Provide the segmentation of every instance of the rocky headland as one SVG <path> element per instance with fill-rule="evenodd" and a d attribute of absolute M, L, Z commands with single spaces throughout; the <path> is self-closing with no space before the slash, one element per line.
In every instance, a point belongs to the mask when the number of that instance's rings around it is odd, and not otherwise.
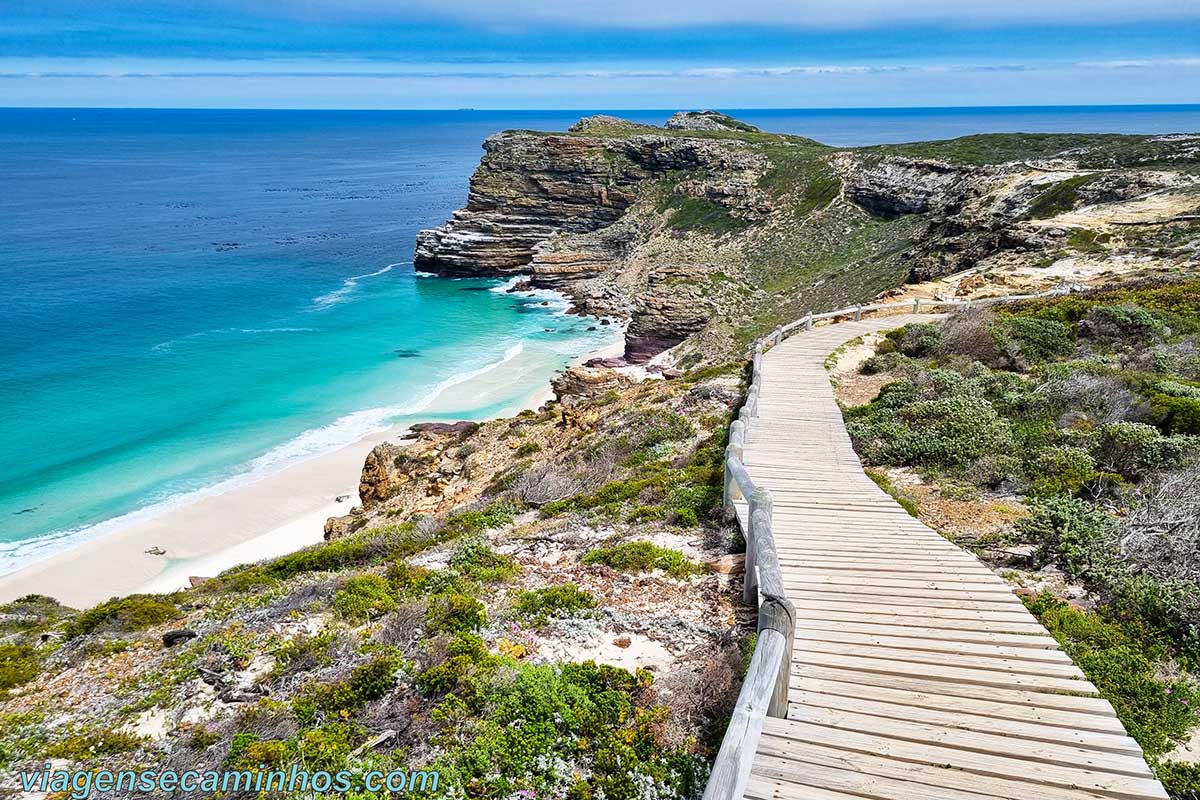
<path fill-rule="evenodd" d="M 806 313 L 864 300 L 907 281 L 926 281 L 969 270 L 987 273 L 1022 265 L 1052 265 L 1066 258 L 1099 263 L 1150 254 L 1163 267 L 1195 256 L 1188 233 L 1200 200 L 1195 163 L 1200 136 L 983 135 L 943 142 L 837 149 L 797 136 L 769 134 L 716 112 L 680 112 L 659 129 L 607 116 L 586 117 L 561 134 L 511 130 L 488 138 L 464 208 L 443 226 L 418 234 L 416 268 L 446 275 L 528 275 L 532 286 L 564 290 L 584 312 L 628 319 L 627 360 L 641 362 L 669 348 L 678 348 L 677 359 L 694 362 L 734 350 L 754 334 Z"/>

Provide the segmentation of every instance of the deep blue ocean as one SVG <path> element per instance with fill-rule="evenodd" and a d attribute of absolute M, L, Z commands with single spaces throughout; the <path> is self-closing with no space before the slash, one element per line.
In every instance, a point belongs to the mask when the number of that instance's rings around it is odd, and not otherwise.
<path fill-rule="evenodd" d="M 0 109 L 0 489 L 0 572 L 117 524 L 130 513 L 148 513 L 197 491 L 227 486 L 353 441 L 396 420 L 485 417 L 513 407 L 572 359 L 608 342 L 612 333 L 563 312 L 559 301 L 504 293 L 495 281 L 445 279 L 414 275 L 410 261 L 416 230 L 439 224 L 466 199 L 467 181 L 486 135 L 505 128 L 563 129 L 586 112 L 367 112 Z M 994 131 L 1200 132 L 1200 106 L 1102 108 L 735 111 L 735 115 L 767 130 L 800 134 L 837 145 L 908 141 Z M 439 390 L 485 370 L 512 370 L 506 391 L 477 396 L 470 405 L 438 403 Z M 670 112 L 615 112 L 636 121 L 661 123 Z"/>

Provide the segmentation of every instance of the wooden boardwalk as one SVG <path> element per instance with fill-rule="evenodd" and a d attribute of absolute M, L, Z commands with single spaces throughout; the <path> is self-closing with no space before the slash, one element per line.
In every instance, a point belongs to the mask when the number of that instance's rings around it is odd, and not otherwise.
<path fill-rule="evenodd" d="M 772 494 L 774 539 L 787 596 L 796 609 L 786 719 L 767 717 L 756 745 L 744 797 L 814 800 L 1067 800 L 1168 797 L 1110 707 L 1001 579 L 976 559 L 910 516 L 866 476 L 851 445 L 823 363 L 832 350 L 864 333 L 934 317 L 906 315 L 843 323 L 799 333 L 762 355 L 757 415 L 747 422 L 743 463 L 755 483 Z"/>

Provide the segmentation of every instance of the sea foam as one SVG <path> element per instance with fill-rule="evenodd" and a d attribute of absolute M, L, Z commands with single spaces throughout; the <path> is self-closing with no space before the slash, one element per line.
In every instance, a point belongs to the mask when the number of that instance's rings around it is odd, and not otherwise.
<path fill-rule="evenodd" d="M 355 290 L 360 281 L 388 273 L 395 267 L 406 264 L 411 262 L 395 262 L 375 271 L 350 277 L 344 280 L 342 286 L 335 290 L 317 297 L 313 299 L 314 310 L 321 310 L 345 301 Z"/>

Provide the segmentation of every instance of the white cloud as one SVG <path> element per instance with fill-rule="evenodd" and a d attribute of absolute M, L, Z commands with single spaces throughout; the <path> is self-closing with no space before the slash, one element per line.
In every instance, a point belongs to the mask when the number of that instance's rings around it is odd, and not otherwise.
<path fill-rule="evenodd" d="M 313 77 L 420 80 L 449 78 L 471 80 L 648 80 L 688 79 L 731 80 L 817 76 L 864 76 L 898 74 L 1010 73 L 1064 69 L 1091 71 L 1121 70 L 1200 69 L 1200 58 L 1135 59 L 991 63 L 926 64 L 911 63 L 778 65 L 768 66 L 709 66 L 670 68 L 636 65 L 610 69 L 567 63 L 536 66 L 488 63 L 471 64 L 436 62 L 417 65 L 355 60 L 267 60 L 27 58 L 0 58 L 0 78 L 102 78 L 125 79 L 156 78 L 296 78 Z"/>
<path fill-rule="evenodd" d="M 1134 21 L 1200 19 L 1200 3 L 1190 0 L 916 0 L 743 0 L 734 4 L 725 0 L 469 0 L 309 0 L 287 6 L 291 12 L 282 12 L 278 3 L 255 0 L 225 0 L 231 4 L 272 14 L 290 13 L 311 16 L 339 16 L 362 13 L 394 17 L 443 18 L 491 28 L 540 24 L 626 28 L 669 28 L 704 25 L 778 25 L 815 28 L 826 27 L 873 27 L 909 23 L 932 23 L 980 26 L 1001 23 L 1118 23 Z"/>

